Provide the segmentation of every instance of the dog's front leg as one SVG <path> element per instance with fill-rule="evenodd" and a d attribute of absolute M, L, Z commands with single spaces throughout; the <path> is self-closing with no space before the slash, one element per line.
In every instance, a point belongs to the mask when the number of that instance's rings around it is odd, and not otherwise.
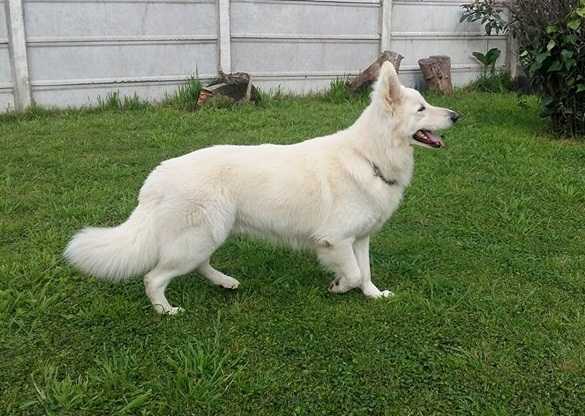
<path fill-rule="evenodd" d="M 381 291 L 375 286 L 371 280 L 371 276 L 369 252 L 369 236 L 367 237 L 356 240 L 353 245 L 353 249 L 361 272 L 362 279 L 360 283 L 361 289 L 365 296 L 372 298 L 390 297 L 394 294 L 388 290 Z"/>
<path fill-rule="evenodd" d="M 319 248 L 317 252 L 319 258 L 323 265 L 330 269 L 334 272 L 336 277 L 331 283 L 328 290 L 333 293 L 343 293 L 360 286 L 362 278 L 359 266 L 353 250 L 353 239 L 349 240 L 345 240 L 332 243 L 329 242 L 325 245 Z"/>

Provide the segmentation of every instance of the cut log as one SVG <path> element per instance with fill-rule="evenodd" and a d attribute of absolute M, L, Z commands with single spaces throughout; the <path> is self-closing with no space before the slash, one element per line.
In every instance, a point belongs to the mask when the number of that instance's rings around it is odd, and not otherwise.
<path fill-rule="evenodd" d="M 426 83 L 428 89 L 446 95 L 453 95 L 453 88 L 451 78 L 451 64 L 449 56 L 439 55 L 435 55 L 428 58 L 419 59 L 418 63 Z"/>
<path fill-rule="evenodd" d="M 349 90 L 355 93 L 368 87 L 377 79 L 381 65 L 386 61 L 392 62 L 397 72 L 399 71 L 400 63 L 404 56 L 392 51 L 384 51 L 375 61 L 358 75 L 348 82 Z"/>
<path fill-rule="evenodd" d="M 224 74 L 221 70 L 218 77 L 205 87 L 201 89 L 197 102 L 198 105 L 204 105 L 210 98 L 215 97 L 224 101 L 235 103 L 256 102 L 258 94 L 257 90 L 252 84 L 249 74 L 240 72 L 229 74 Z"/>

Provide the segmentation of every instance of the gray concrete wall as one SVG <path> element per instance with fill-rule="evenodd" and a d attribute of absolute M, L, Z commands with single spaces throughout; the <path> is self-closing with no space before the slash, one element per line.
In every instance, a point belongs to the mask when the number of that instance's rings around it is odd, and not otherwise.
<path fill-rule="evenodd" d="M 9 108 L 14 108 L 14 101 L 12 77 L 7 30 L 6 8 L 4 2 L 0 0 L 0 111 Z"/>
<path fill-rule="evenodd" d="M 451 55 L 454 84 L 461 85 L 478 76 L 479 67 L 470 52 L 496 47 L 502 49 L 501 65 L 506 55 L 506 37 L 484 37 L 481 26 L 458 23 L 462 2 L 447 0 L 223 0 L 0 0 L 0 109 L 14 108 L 15 104 L 8 43 L 11 38 L 4 1 L 21 5 L 24 16 L 28 74 L 33 101 L 41 105 L 65 107 L 95 104 L 97 98 L 117 90 L 123 95 L 136 95 L 152 100 L 160 100 L 188 78 L 196 74 L 204 80 L 213 77 L 218 69 L 250 72 L 256 85 L 266 89 L 280 88 L 300 93 L 326 88 L 331 80 L 356 73 L 369 64 L 386 45 L 405 56 L 400 76 L 406 84 L 416 85 L 421 82 L 417 62 L 419 58 L 435 54 Z M 220 20 L 224 22 L 224 32 L 219 31 Z M 388 39 L 380 39 L 384 30 Z"/>

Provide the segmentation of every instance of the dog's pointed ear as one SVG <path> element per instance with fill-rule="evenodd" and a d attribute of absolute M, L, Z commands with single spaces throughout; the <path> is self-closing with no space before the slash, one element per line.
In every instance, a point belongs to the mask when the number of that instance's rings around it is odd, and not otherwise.
<path fill-rule="evenodd" d="M 400 102 L 402 93 L 401 90 L 401 84 L 397 73 L 392 62 L 386 61 L 381 65 L 378 78 L 374 87 L 374 92 L 376 96 L 384 100 L 391 105 L 393 105 Z"/>

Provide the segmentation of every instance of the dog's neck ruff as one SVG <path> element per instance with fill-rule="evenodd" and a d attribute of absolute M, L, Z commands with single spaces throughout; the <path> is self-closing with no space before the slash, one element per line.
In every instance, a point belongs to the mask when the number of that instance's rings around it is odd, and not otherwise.
<path fill-rule="evenodd" d="M 369 159 L 369 163 L 371 164 L 373 170 L 374 176 L 378 177 L 385 183 L 390 186 L 393 186 L 398 184 L 398 182 L 397 181 L 393 179 L 389 179 L 384 176 L 380 169 L 375 163 L 370 160 Z"/>

